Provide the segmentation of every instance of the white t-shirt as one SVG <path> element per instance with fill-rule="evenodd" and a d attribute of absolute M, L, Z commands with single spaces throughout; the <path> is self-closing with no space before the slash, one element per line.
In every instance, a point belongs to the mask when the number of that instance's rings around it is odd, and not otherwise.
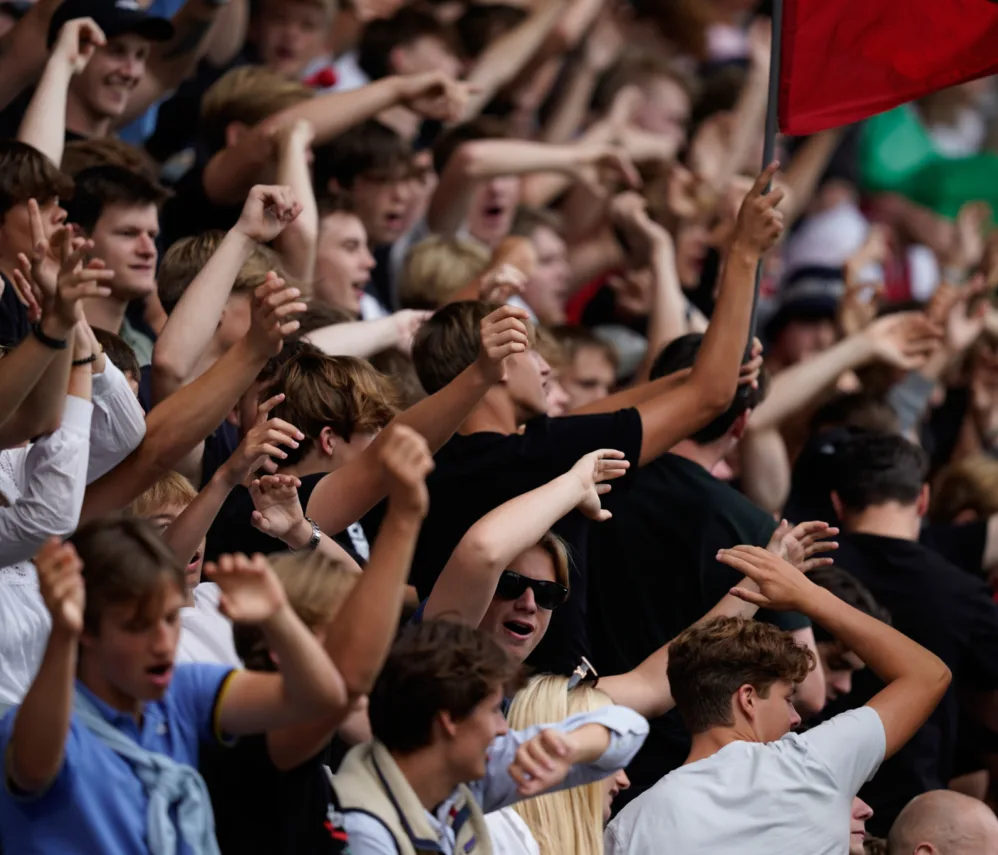
<path fill-rule="evenodd" d="M 540 849 L 530 829 L 520 815 L 511 806 L 485 815 L 485 819 L 492 845 L 493 855 L 540 855 Z"/>
<path fill-rule="evenodd" d="M 627 806 L 605 830 L 605 855 L 772 855 L 776 853 L 806 853 L 810 855 L 844 855 L 848 852 L 851 802 L 863 783 L 871 778 L 883 760 L 886 746 L 883 724 L 875 710 L 865 707 L 842 714 L 802 734 L 790 734 L 774 743 L 733 742 L 710 757 L 676 769 Z"/>
<path fill-rule="evenodd" d="M 195 587 L 193 591 L 195 606 L 182 608 L 180 613 L 181 629 L 176 656 L 177 662 L 206 662 L 242 667 L 234 646 L 232 624 L 219 610 L 220 589 L 214 583 L 206 582 Z"/>

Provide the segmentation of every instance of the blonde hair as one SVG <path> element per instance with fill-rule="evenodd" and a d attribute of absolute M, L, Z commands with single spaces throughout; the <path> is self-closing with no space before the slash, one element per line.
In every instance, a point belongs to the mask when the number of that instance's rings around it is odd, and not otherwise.
<path fill-rule="evenodd" d="M 128 507 L 127 512 L 130 516 L 147 519 L 167 508 L 186 507 L 197 497 L 197 491 L 190 481 L 182 475 L 174 471 L 170 471 L 134 500 Z"/>
<path fill-rule="evenodd" d="M 545 326 L 537 325 L 535 329 L 535 339 L 534 348 L 556 373 L 562 369 L 570 362 L 565 348 L 554 332 Z"/>
<path fill-rule="evenodd" d="M 931 495 L 929 516 L 933 521 L 951 523 L 962 513 L 972 511 L 977 518 L 984 518 L 998 512 L 998 461 L 986 455 L 978 454 L 969 456 L 942 469 L 936 477 Z"/>
<path fill-rule="evenodd" d="M 470 282 L 483 273 L 491 260 L 488 250 L 476 243 L 451 237 L 432 236 L 413 247 L 406 259 L 399 295 L 400 303 L 407 308 L 435 308 L 444 304 Z"/>
<path fill-rule="evenodd" d="M 519 802 L 513 807 L 530 829 L 538 845 L 541 855 L 603 855 L 604 796 L 601 782 L 597 782 Z M 612 704 L 612 700 L 604 693 L 584 683 L 569 691 L 567 677 L 546 675 L 532 679 L 527 686 L 515 695 L 508 716 L 510 729 L 521 730 L 535 725 L 559 722 L 571 715 L 594 711 Z"/>
<path fill-rule="evenodd" d="M 306 626 L 313 631 L 331 622 L 335 617 L 356 584 L 358 573 L 342 562 L 317 552 L 306 554 L 281 554 L 271 559 L 273 570 L 285 589 L 291 607 Z"/>
<path fill-rule="evenodd" d="M 253 127 L 272 115 L 313 97 L 314 92 L 299 81 L 289 79 L 278 73 L 261 66 L 248 65 L 234 69 L 225 74 L 208 89 L 203 98 L 201 108 L 201 126 L 206 139 L 214 152 L 226 146 L 226 130 L 230 123 L 238 122 L 249 127 Z"/>
<path fill-rule="evenodd" d="M 555 571 L 555 578 L 557 582 L 567 588 L 571 589 L 570 580 L 571 561 L 568 544 L 563 538 L 553 532 L 547 532 L 536 546 L 546 552 L 553 562 Z"/>

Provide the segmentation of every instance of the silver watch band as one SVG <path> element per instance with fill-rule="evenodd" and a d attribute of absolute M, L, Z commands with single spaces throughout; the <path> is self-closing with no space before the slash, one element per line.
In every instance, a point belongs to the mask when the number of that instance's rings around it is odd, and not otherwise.
<path fill-rule="evenodd" d="M 309 552 L 313 551 L 318 547 L 321 540 L 321 530 L 315 521 L 308 517 L 304 518 L 312 526 L 312 532 L 309 541 L 302 547 L 298 549 L 289 549 L 289 551 L 297 553 L 302 552 Z"/>

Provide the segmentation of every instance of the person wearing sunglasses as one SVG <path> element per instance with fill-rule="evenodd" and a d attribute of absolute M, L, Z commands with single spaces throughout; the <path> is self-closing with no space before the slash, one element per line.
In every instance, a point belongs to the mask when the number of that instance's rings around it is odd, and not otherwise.
<path fill-rule="evenodd" d="M 524 663 L 542 640 L 558 610 L 570 597 L 568 553 L 563 543 L 550 532 L 552 525 L 575 509 L 596 522 L 606 521 L 612 514 L 601 506 L 601 497 L 611 490 L 611 481 L 625 475 L 630 465 L 620 451 L 603 449 L 583 456 L 567 473 L 498 507 L 476 523 L 459 543 L 415 619 L 448 618 L 485 629 L 515 659 Z M 628 707 L 649 719 L 666 713 L 675 706 L 666 676 L 669 644 L 665 644 L 629 673 L 602 677 L 599 688 L 617 704 Z M 785 555 L 791 549 L 794 563 L 802 570 L 830 564 L 832 559 L 812 557 L 832 546 L 819 539 L 830 529 L 823 523 L 803 523 L 792 530 L 785 524 L 774 541 Z M 728 594 L 702 620 L 723 616 L 751 618 L 757 610 L 754 605 Z M 739 585 L 755 585 L 746 578 Z"/>

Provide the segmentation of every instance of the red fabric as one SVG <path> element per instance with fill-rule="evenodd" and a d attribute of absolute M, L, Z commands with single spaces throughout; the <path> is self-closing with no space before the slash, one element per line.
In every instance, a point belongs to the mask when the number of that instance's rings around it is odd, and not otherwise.
<path fill-rule="evenodd" d="M 998 0 L 785 0 L 780 82 L 779 125 L 784 134 L 801 135 L 848 124 L 921 97 L 927 93 L 998 72 Z"/>

